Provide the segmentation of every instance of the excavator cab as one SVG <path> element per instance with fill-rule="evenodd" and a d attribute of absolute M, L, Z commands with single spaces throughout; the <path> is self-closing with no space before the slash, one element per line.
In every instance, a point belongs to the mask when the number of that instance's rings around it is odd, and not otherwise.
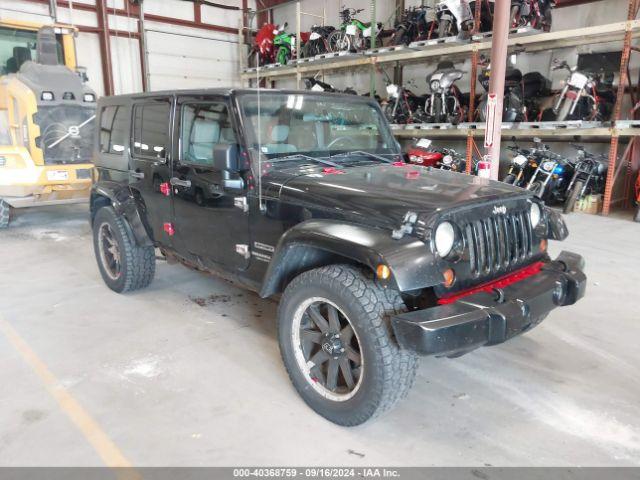
<path fill-rule="evenodd" d="M 91 157 L 95 127 L 96 95 L 86 82 L 86 76 L 76 66 L 75 39 L 75 28 L 62 25 L 39 25 L 20 21 L 0 20 L 0 228 L 8 226 L 14 209 L 35 206 L 86 202 L 89 196 L 93 175 Z"/>

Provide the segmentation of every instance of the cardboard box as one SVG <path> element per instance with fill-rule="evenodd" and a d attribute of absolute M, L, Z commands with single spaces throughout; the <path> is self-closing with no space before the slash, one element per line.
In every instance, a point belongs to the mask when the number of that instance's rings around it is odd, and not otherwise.
<path fill-rule="evenodd" d="M 601 211 L 602 207 L 602 194 L 597 194 L 595 195 L 588 195 L 577 201 L 574 210 L 592 214 L 597 214 Z"/>

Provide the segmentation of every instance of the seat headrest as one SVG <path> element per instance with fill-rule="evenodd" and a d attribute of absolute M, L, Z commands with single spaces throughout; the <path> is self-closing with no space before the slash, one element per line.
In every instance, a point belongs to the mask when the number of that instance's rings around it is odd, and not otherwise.
<path fill-rule="evenodd" d="M 283 125 L 277 125 L 272 128 L 271 137 L 272 141 L 278 143 L 285 142 L 289 135 L 289 130 L 290 132 L 289 126 Z"/>
<path fill-rule="evenodd" d="M 13 56 L 16 61 L 18 71 L 24 62 L 32 60 L 31 56 L 31 52 L 29 48 L 25 47 L 20 47 L 18 46 L 13 48 Z"/>
<path fill-rule="evenodd" d="M 197 118 L 194 122 L 191 141 L 194 143 L 218 143 L 220 138 L 220 126 L 218 122 L 214 120 L 203 118 Z"/>

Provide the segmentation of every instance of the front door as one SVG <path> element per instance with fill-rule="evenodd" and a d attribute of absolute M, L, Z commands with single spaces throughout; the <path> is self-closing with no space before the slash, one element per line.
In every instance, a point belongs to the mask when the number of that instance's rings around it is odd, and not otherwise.
<path fill-rule="evenodd" d="M 145 205 L 146 212 L 145 216 L 150 223 L 155 241 L 166 246 L 172 246 L 171 229 L 171 203 L 170 198 L 162 193 L 160 185 L 170 180 L 171 140 L 170 129 L 172 113 L 172 97 L 159 97 L 157 98 L 146 98 L 133 104 L 132 113 L 129 176 L 131 188 L 139 192 Z"/>
<path fill-rule="evenodd" d="M 237 137 L 227 100 L 223 97 L 209 96 L 187 97 L 178 97 L 174 136 L 179 139 L 174 160 L 172 177 L 174 220 L 179 251 L 188 253 L 191 258 L 208 267 L 230 270 L 245 270 L 249 264 L 249 239 L 248 216 L 241 204 L 246 192 L 226 188 L 224 184 L 224 172 L 216 169 L 213 163 L 213 151 L 217 144 L 237 144 Z"/>

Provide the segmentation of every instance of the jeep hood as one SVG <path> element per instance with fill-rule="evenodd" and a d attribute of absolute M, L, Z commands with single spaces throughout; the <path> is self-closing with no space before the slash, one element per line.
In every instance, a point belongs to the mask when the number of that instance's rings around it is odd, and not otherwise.
<path fill-rule="evenodd" d="M 329 210 L 334 215 L 362 223 L 396 229 L 406 212 L 411 211 L 424 215 L 430 215 L 442 210 L 495 201 L 506 201 L 532 195 L 523 189 L 499 182 L 464 174 L 416 166 L 379 165 L 360 167 L 349 167 L 336 171 L 319 168 L 310 172 L 308 164 L 305 169 L 290 169 L 269 174 L 262 178 L 268 182 L 271 197 L 277 197 L 284 202 L 307 208 L 312 211 Z"/>

